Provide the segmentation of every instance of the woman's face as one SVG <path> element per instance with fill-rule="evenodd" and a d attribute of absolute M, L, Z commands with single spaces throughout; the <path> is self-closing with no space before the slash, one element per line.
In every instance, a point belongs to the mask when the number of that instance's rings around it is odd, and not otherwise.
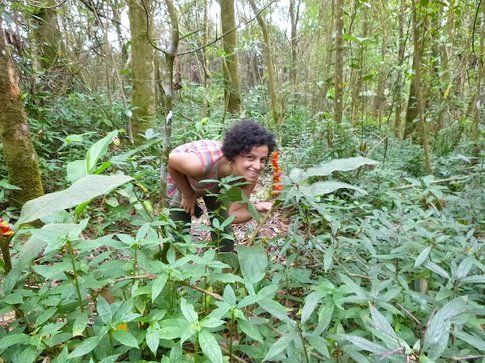
<path fill-rule="evenodd" d="M 262 145 L 260 146 L 255 146 L 246 154 L 239 155 L 234 158 L 232 165 L 232 171 L 234 175 L 244 177 L 247 181 L 251 182 L 256 181 L 268 158 L 269 150 L 267 145 Z"/>

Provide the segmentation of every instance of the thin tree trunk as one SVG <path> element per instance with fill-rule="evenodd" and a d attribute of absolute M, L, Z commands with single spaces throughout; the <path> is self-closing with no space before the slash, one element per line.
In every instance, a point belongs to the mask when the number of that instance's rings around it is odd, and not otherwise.
<path fill-rule="evenodd" d="M 203 106 L 203 116 L 210 116 L 210 105 L 208 97 L 209 91 L 210 79 L 211 75 L 209 69 L 209 63 L 207 51 L 207 47 L 204 47 L 201 52 L 201 62 L 203 70 L 203 84 L 205 91 Z M 208 14 L 209 8 L 208 0 L 204 0 L 204 29 L 202 37 L 202 44 L 207 44 L 209 35 L 209 19 Z"/>
<path fill-rule="evenodd" d="M 297 27 L 299 19 L 299 13 L 301 1 L 299 0 L 290 0 L 290 8 L 289 8 L 291 27 L 290 39 L 291 49 L 291 66 L 290 73 L 291 83 L 295 91 L 297 82 L 297 40 L 298 42 L 297 35 Z"/>
<path fill-rule="evenodd" d="M 472 140 L 474 145 L 473 150 L 473 155 L 478 158 L 481 150 L 480 143 L 480 121 L 484 119 L 483 105 L 485 102 L 485 91 L 482 86 L 482 83 L 484 75 L 484 65 L 485 47 L 484 43 L 485 35 L 485 17 L 483 12 L 478 15 L 476 33 L 480 35 L 480 45 L 478 59 L 478 67 L 476 81 L 476 90 L 474 106 L 474 111 L 472 135 Z"/>
<path fill-rule="evenodd" d="M 332 72 L 333 72 L 334 68 L 333 62 L 334 40 L 332 35 L 334 30 L 335 8 L 335 0 L 328 0 L 330 3 L 330 18 L 328 22 L 328 26 L 326 30 L 325 49 L 326 49 L 324 69 L 324 82 L 322 90 L 322 94 L 325 101 L 327 101 L 327 96 L 330 85 L 330 81 L 334 79 Z M 326 102 L 327 106 L 327 111 L 329 111 L 329 107 L 328 102 Z"/>
<path fill-rule="evenodd" d="M 336 42 L 335 65 L 335 77 L 334 82 L 335 92 L 334 115 L 335 120 L 337 123 L 341 123 L 343 118 L 343 106 L 344 84 L 343 72 L 344 70 L 344 54 L 343 39 L 344 17 L 344 0 L 336 0 L 335 6 L 336 18 Z"/>
<path fill-rule="evenodd" d="M 403 71 L 402 67 L 404 63 L 405 50 L 408 34 L 404 35 L 405 33 L 405 0 L 400 0 L 399 21 L 399 29 L 398 52 L 398 56 L 397 63 L 398 61 L 397 75 L 395 83 L 395 105 L 394 134 L 397 138 L 401 139 L 403 134 L 402 125 L 402 99 L 403 77 Z"/>
<path fill-rule="evenodd" d="M 223 38 L 223 49 L 225 54 L 223 68 L 223 72 L 226 85 L 225 92 L 226 110 L 232 114 L 239 114 L 241 107 L 241 101 L 238 68 L 238 58 L 235 52 L 237 44 L 234 0 L 220 0 L 222 33 L 225 34 Z"/>
<path fill-rule="evenodd" d="M 354 126 L 356 122 L 356 118 L 362 116 L 362 109 L 360 109 L 362 96 L 361 96 L 363 84 L 365 51 L 366 45 L 362 40 L 359 44 L 357 55 L 357 59 L 358 63 L 357 68 L 354 73 L 355 79 L 355 83 L 352 91 L 351 122 Z M 366 40 L 368 33 L 368 26 L 367 7 L 364 5 L 362 13 L 363 22 L 362 37 Z"/>
<path fill-rule="evenodd" d="M 424 110 L 424 100 L 422 84 L 422 58 L 424 51 L 425 44 L 426 14 L 421 19 L 421 9 L 416 7 L 416 3 L 413 3 L 413 44 L 416 60 L 414 81 L 416 100 L 416 107 L 419 119 L 419 123 L 421 134 L 421 141 L 423 149 L 424 163 L 424 169 L 427 174 L 432 174 L 432 169 L 427 126 Z"/>
<path fill-rule="evenodd" d="M 248 0 L 254 13 L 257 14 L 257 20 L 261 28 L 262 33 L 263 37 L 263 53 L 265 61 L 269 93 L 270 97 L 272 114 L 274 124 L 279 128 L 281 127 L 281 119 L 279 110 L 279 106 L 277 101 L 275 80 L 274 73 L 274 67 L 273 62 L 271 45 L 268 31 L 265 20 L 256 6 L 253 0 Z"/>
<path fill-rule="evenodd" d="M 139 143 L 144 140 L 141 135 L 148 129 L 154 127 L 155 105 L 155 84 L 154 51 L 153 46 L 150 44 L 152 26 L 148 23 L 151 19 L 151 0 L 128 0 L 131 37 L 133 90 L 132 91 L 132 105 L 133 109 L 132 113 L 131 124 L 132 137 L 135 142 Z"/>
<path fill-rule="evenodd" d="M 42 6 L 36 8 L 33 17 L 35 28 L 33 33 L 36 41 L 40 64 L 43 70 L 49 70 L 54 64 L 59 54 L 61 42 L 61 37 L 57 15 L 57 11 L 56 2 L 53 0 L 46 0 L 42 1 Z"/>
<path fill-rule="evenodd" d="M 24 109 L 18 84 L 18 76 L 9 50 L 6 44 L 5 33 L 2 24 L 2 14 L 0 9 L 0 118 L 0 139 L 2 143 L 4 156 L 10 183 L 22 189 L 13 191 L 13 199 L 15 204 L 22 205 L 27 201 L 43 195 L 44 193 L 41 176 L 36 154 L 33 146 L 27 120 L 27 116 Z"/>

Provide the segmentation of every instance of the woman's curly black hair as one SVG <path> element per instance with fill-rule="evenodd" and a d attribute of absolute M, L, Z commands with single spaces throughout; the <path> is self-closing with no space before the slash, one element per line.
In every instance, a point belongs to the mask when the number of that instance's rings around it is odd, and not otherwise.
<path fill-rule="evenodd" d="M 273 134 L 265 129 L 265 128 L 256 122 L 250 119 L 244 119 L 234 124 L 226 133 L 223 141 L 222 152 L 227 159 L 233 161 L 236 156 L 240 155 L 244 155 L 248 153 L 255 147 L 266 145 L 269 150 L 269 155 L 274 150 L 276 143 Z"/>

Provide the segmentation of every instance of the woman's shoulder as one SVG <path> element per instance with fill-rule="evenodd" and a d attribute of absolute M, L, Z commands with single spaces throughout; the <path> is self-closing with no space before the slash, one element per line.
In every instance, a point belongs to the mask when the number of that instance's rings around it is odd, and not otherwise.
<path fill-rule="evenodd" d="M 174 151 L 181 152 L 200 152 L 206 150 L 220 150 L 222 147 L 222 141 L 213 140 L 205 139 L 201 139 L 203 140 L 198 140 L 183 144 L 174 148 Z"/>

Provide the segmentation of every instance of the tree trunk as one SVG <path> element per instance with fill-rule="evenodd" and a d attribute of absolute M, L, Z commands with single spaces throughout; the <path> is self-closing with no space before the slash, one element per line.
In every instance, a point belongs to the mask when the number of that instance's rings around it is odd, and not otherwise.
<path fill-rule="evenodd" d="M 344 53 L 343 40 L 344 18 L 344 0 L 336 0 L 335 6 L 336 18 L 336 42 L 335 65 L 335 77 L 334 82 L 335 91 L 334 114 L 335 122 L 341 123 L 343 116 L 343 105 L 344 83 L 343 75 L 344 67 Z"/>
<path fill-rule="evenodd" d="M 144 134 L 146 130 L 154 126 L 155 106 L 156 97 L 155 88 L 154 49 L 150 42 L 152 38 L 151 33 L 152 26 L 147 20 L 151 20 L 151 0 L 128 0 L 131 40 L 133 89 L 132 92 L 132 106 L 133 108 L 131 120 L 131 137 L 137 144 L 145 139 L 139 134 Z"/>
<path fill-rule="evenodd" d="M 401 140 L 403 131 L 402 128 L 402 99 L 403 77 L 403 71 L 402 67 L 404 63 L 405 50 L 406 46 L 407 38 L 408 34 L 404 35 L 405 33 L 405 0 L 401 0 L 400 4 L 399 17 L 399 29 L 398 52 L 398 62 L 397 75 L 395 83 L 395 108 L 394 131 L 394 135 Z"/>
<path fill-rule="evenodd" d="M 40 65 L 43 70 L 49 70 L 54 64 L 59 55 L 61 41 L 61 37 L 57 15 L 57 11 L 56 2 L 53 0 L 42 0 L 43 5 L 35 9 L 33 17 L 34 25 L 35 23 L 34 37 L 37 44 L 37 50 L 39 57 Z"/>
<path fill-rule="evenodd" d="M 20 190 L 15 190 L 13 194 L 14 203 L 18 205 L 22 205 L 27 201 L 38 197 L 44 194 L 39 167 L 36 154 L 33 146 L 27 121 L 27 116 L 23 107 L 18 82 L 18 78 L 13 61 L 6 43 L 5 33 L 2 24 L 2 15 L 0 9 L 0 123 L 0 135 L 10 183 L 22 189 Z"/>
<path fill-rule="evenodd" d="M 232 114 L 239 114 L 241 107 L 241 101 L 239 80 L 238 71 L 238 59 L 235 53 L 235 49 L 237 45 L 236 34 L 235 9 L 234 4 L 234 0 L 220 0 L 222 33 L 224 34 L 223 39 L 223 48 L 225 56 L 223 64 L 223 72 L 226 85 L 225 90 L 225 96 L 226 110 Z"/>
<path fill-rule="evenodd" d="M 354 73 L 355 77 L 355 83 L 352 91 L 351 124 L 355 125 L 357 117 L 361 117 L 363 108 L 361 105 L 362 95 L 361 95 L 363 86 L 364 66 L 365 66 L 364 59 L 366 45 L 365 41 L 367 37 L 368 33 L 368 25 L 367 8 L 368 7 L 364 6 L 362 12 L 363 23 L 362 36 L 364 40 L 359 43 L 359 47 L 357 53 L 357 68 Z"/>
<path fill-rule="evenodd" d="M 424 53 L 425 43 L 426 15 L 421 15 L 422 9 L 417 7 L 415 3 L 413 3 L 413 37 L 414 59 L 416 59 L 414 71 L 414 80 L 417 114 L 419 118 L 419 125 L 421 133 L 421 143 L 423 148 L 424 164 L 424 169 L 427 174 L 432 174 L 431 156 L 430 153 L 428 133 L 424 107 L 425 106 L 422 83 L 422 58 Z M 427 2 L 421 6 L 427 6 Z"/>
<path fill-rule="evenodd" d="M 209 69 L 209 63 L 207 51 L 207 47 L 204 47 L 201 51 L 201 62 L 203 70 L 203 84 L 205 91 L 203 107 L 203 116 L 210 116 L 210 105 L 208 96 L 209 92 L 210 79 L 211 75 Z M 208 0 L 204 0 L 204 29 L 202 37 L 202 45 L 208 44 L 209 30 L 209 19 L 208 14 L 209 8 Z"/>
<path fill-rule="evenodd" d="M 174 68 L 177 50 L 180 36 L 178 18 L 176 10 L 172 1 L 170 0 L 165 0 L 170 19 L 171 33 L 171 41 L 169 46 L 165 52 L 165 62 L 163 72 L 164 109 L 165 115 L 163 147 L 160 175 L 161 186 L 160 191 L 160 199 L 162 208 L 166 205 L 167 185 L 167 165 L 170 147 L 172 128 L 172 118 L 173 100 L 175 92 L 173 85 L 174 85 Z"/>
<path fill-rule="evenodd" d="M 290 73 L 291 83 L 295 91 L 297 83 L 297 28 L 299 17 L 299 13 L 301 1 L 299 0 L 290 0 L 290 7 L 289 9 L 291 25 L 290 41 L 291 47 L 291 66 Z"/>
<path fill-rule="evenodd" d="M 270 97 L 272 114 L 274 124 L 279 128 L 281 127 L 281 119 L 279 110 L 279 106 L 277 101 L 275 80 L 274 73 L 274 69 L 271 45 L 268 31 L 265 20 L 257 8 L 253 0 L 248 0 L 254 13 L 257 14 L 257 20 L 261 28 L 263 37 L 263 52 L 266 68 L 268 87 Z"/>
<path fill-rule="evenodd" d="M 485 47 L 484 43 L 485 35 L 485 17 L 483 12 L 478 15 L 476 32 L 480 37 L 480 45 L 478 59 L 478 65 L 476 81 L 476 91 L 475 95 L 473 123 L 472 136 L 472 140 L 474 145 L 473 150 L 473 155 L 478 158 L 481 150 L 480 143 L 480 121 L 484 119 L 483 105 L 485 100 L 485 91 L 482 86 L 482 83 L 484 75 L 484 63 Z"/>
<path fill-rule="evenodd" d="M 325 101 L 327 100 L 327 95 L 331 82 L 334 78 L 332 74 L 333 64 L 333 56 L 332 58 L 334 48 L 333 29 L 335 14 L 335 0 L 329 0 L 330 4 L 330 17 L 326 31 L 325 48 L 326 48 L 324 78 L 324 82 L 322 90 L 322 94 Z M 328 103 L 326 101 L 328 113 L 330 108 Z"/>

